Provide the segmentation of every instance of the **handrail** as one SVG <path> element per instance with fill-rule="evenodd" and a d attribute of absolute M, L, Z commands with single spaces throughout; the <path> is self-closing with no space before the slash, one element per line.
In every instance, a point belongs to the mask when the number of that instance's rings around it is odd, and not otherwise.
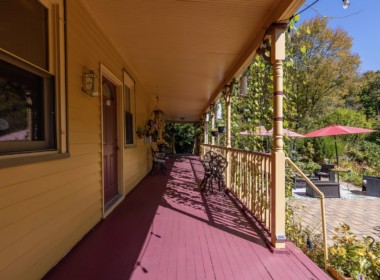
<path fill-rule="evenodd" d="M 322 226 L 322 230 L 324 258 L 324 264 L 326 270 L 328 267 L 328 263 L 327 265 L 328 259 L 327 236 L 326 226 L 325 213 L 325 209 L 324 200 L 325 196 L 324 195 L 312 182 L 297 166 L 290 158 L 286 157 L 285 161 L 289 163 L 293 169 L 297 171 L 310 187 L 319 195 L 321 204 L 321 208 Z"/>

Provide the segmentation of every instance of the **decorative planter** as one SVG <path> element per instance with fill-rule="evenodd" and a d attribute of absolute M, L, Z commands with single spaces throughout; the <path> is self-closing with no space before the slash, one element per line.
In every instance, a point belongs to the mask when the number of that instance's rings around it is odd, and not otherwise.
<path fill-rule="evenodd" d="M 217 137 L 219 135 L 219 131 L 211 131 L 211 135 L 214 137 Z"/>
<path fill-rule="evenodd" d="M 346 277 L 340 274 L 336 271 L 334 267 L 330 266 L 327 269 L 327 270 L 330 274 L 330 275 L 334 277 L 334 279 L 339 280 L 352 280 L 354 279 L 350 277 Z"/>
<path fill-rule="evenodd" d="M 218 126 L 218 132 L 221 133 L 225 133 L 226 131 L 226 127 L 224 126 Z"/>

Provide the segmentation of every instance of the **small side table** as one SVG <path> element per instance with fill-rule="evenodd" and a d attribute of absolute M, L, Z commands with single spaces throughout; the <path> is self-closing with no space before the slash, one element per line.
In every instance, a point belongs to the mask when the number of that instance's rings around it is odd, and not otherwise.
<path fill-rule="evenodd" d="M 340 178 L 339 174 L 342 172 L 351 172 L 351 170 L 346 169 L 334 168 L 332 169 L 330 169 L 330 171 L 335 172 L 337 173 L 338 181 L 339 184 L 340 182 Z"/>

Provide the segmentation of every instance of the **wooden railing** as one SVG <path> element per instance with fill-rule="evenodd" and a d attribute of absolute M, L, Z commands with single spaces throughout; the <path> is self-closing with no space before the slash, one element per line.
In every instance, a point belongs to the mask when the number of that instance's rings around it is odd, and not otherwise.
<path fill-rule="evenodd" d="M 325 268 L 326 270 L 328 266 L 328 257 L 327 236 L 326 224 L 325 213 L 325 205 L 324 200 L 325 196 L 324 195 L 312 182 L 297 166 L 290 158 L 286 158 L 286 163 L 288 163 L 294 171 L 296 171 L 305 181 L 319 196 L 321 208 L 321 218 L 322 230 L 321 232 L 322 236 L 323 242 L 324 262 Z"/>
<path fill-rule="evenodd" d="M 227 188 L 254 216 L 269 233 L 271 219 L 270 202 L 270 174 L 271 166 L 270 154 L 242 150 L 204 144 L 201 147 L 201 157 L 209 151 L 213 151 L 223 155 L 227 158 L 228 164 L 225 175 Z"/>
<path fill-rule="evenodd" d="M 227 188 L 255 217 L 269 233 L 271 224 L 271 213 L 270 188 L 271 158 L 270 154 L 257 152 L 247 151 L 204 144 L 202 144 L 200 150 L 202 158 L 209 151 L 213 151 L 223 155 L 227 158 L 228 164 L 225 175 Z M 328 257 L 324 199 L 324 195 L 307 177 L 288 157 L 285 162 L 302 177 L 306 182 L 311 187 L 318 193 L 320 199 L 321 209 L 322 234 L 324 250 L 325 268 L 327 264 Z"/>

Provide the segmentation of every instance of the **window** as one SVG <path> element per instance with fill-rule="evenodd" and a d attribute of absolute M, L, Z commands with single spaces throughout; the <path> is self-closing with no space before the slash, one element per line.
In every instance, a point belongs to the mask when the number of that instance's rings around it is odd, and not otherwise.
<path fill-rule="evenodd" d="M 41 4 L 40 1 L 34 0 L 27 1 L 21 0 L 0 0 L 0 47 L 8 52 L 33 64 L 43 69 L 48 70 L 48 59 L 49 55 L 48 48 L 48 8 Z"/>
<path fill-rule="evenodd" d="M 57 66 L 53 54 L 59 58 L 59 52 L 62 48 L 51 39 L 58 39 L 59 31 L 49 27 L 49 17 L 58 20 L 60 11 L 47 3 L 50 1 L 43 1 L 45 5 L 37 0 L 1 0 L 0 5 L 0 129 L 0 155 L 51 150 L 57 150 L 57 142 L 63 143 L 61 139 L 57 139 L 57 118 L 56 113 L 57 99 L 63 99 L 57 94 L 62 91 L 62 85 L 58 89 L 56 79 L 61 79 L 63 74 L 56 70 Z M 64 107 L 63 103 L 59 105 Z M 55 46 L 54 50 L 51 46 Z"/>
<path fill-rule="evenodd" d="M 33 67 L 20 67 L 0 59 L 0 154 L 34 150 L 41 150 L 54 148 L 55 144 L 54 135 L 52 135 L 54 121 L 54 102 L 52 93 L 53 87 L 53 77 L 37 69 L 30 69 Z M 10 58 L 9 61 L 14 62 Z"/>
<path fill-rule="evenodd" d="M 127 146 L 134 145 L 135 143 L 135 138 L 134 134 L 135 128 L 135 96 L 134 83 L 133 79 L 129 76 L 127 72 L 124 72 L 124 103 L 125 125 L 125 145 Z"/>

